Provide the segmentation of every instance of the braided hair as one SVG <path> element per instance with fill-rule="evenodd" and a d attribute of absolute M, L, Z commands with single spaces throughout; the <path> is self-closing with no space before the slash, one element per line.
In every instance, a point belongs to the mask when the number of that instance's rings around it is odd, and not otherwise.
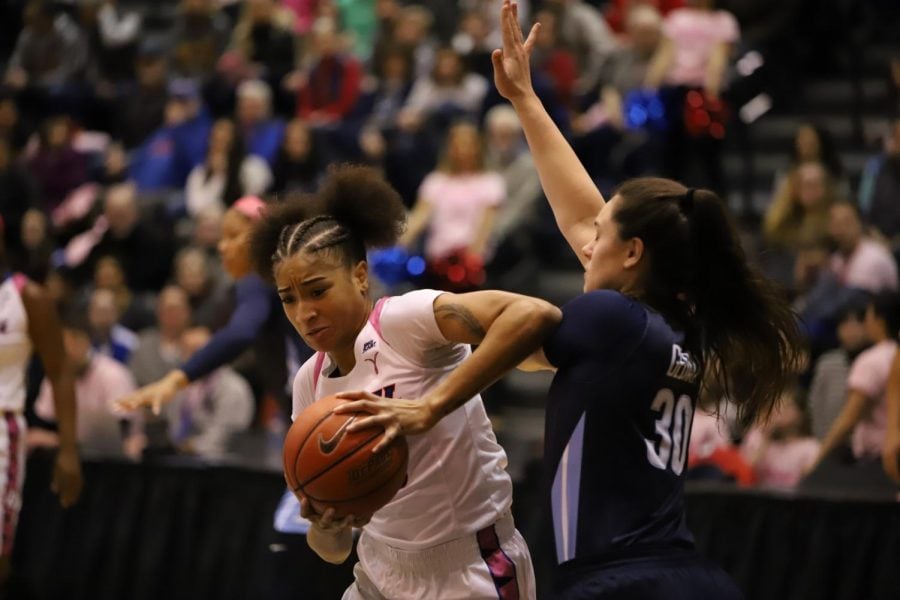
<path fill-rule="evenodd" d="M 299 253 L 314 254 L 329 252 L 349 267 L 366 260 L 366 249 L 393 245 L 405 227 L 406 213 L 399 194 L 373 168 L 351 165 L 340 165 L 331 168 L 320 190 L 314 194 L 299 194 L 272 208 L 256 226 L 251 239 L 251 250 L 257 270 L 262 275 L 271 279 L 277 264 Z"/>

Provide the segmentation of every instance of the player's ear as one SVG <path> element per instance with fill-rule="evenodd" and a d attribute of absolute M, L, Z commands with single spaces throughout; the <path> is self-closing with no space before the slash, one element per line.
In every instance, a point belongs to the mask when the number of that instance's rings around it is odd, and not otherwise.
<path fill-rule="evenodd" d="M 364 297 L 368 294 L 369 285 L 368 278 L 368 266 L 367 261 L 363 260 L 364 261 L 359 261 L 353 269 L 352 278 L 356 287 Z"/>
<path fill-rule="evenodd" d="M 642 239 L 638 237 L 633 237 L 626 242 L 627 248 L 626 256 L 623 265 L 626 268 L 635 268 L 641 261 L 645 249 L 644 244 Z"/>

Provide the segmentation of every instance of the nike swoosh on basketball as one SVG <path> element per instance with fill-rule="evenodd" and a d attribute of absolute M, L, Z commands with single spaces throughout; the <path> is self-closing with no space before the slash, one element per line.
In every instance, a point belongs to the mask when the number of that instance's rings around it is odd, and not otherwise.
<path fill-rule="evenodd" d="M 345 421 L 330 439 L 326 440 L 321 432 L 318 441 L 321 453 L 327 455 L 333 452 L 340 442 L 346 433 L 347 428 L 355 419 L 357 415 L 353 415 Z"/>

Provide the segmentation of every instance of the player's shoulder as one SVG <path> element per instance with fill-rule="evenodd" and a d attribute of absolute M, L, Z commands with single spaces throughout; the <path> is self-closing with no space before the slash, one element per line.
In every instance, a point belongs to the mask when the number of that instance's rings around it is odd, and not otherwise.
<path fill-rule="evenodd" d="M 377 314 L 376 319 L 378 324 L 387 323 L 394 327 L 401 327 L 417 314 L 422 313 L 433 313 L 434 300 L 445 292 L 429 289 L 421 289 L 408 292 L 401 295 L 386 297 L 379 301 L 380 306 L 376 305 Z"/>
<path fill-rule="evenodd" d="M 563 306 L 563 319 L 583 320 L 590 324 L 613 326 L 620 328 L 643 327 L 646 321 L 647 313 L 644 305 L 632 298 L 617 291 L 609 290 L 596 290 L 579 295 Z"/>

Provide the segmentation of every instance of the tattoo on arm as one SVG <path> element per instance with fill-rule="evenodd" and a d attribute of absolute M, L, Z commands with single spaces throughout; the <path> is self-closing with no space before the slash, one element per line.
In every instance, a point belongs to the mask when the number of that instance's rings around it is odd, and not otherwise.
<path fill-rule="evenodd" d="M 449 319 L 458 321 L 473 335 L 481 339 L 486 335 L 484 328 L 471 311 L 464 306 L 459 304 L 445 304 L 435 308 L 435 313 L 436 317 Z"/>

